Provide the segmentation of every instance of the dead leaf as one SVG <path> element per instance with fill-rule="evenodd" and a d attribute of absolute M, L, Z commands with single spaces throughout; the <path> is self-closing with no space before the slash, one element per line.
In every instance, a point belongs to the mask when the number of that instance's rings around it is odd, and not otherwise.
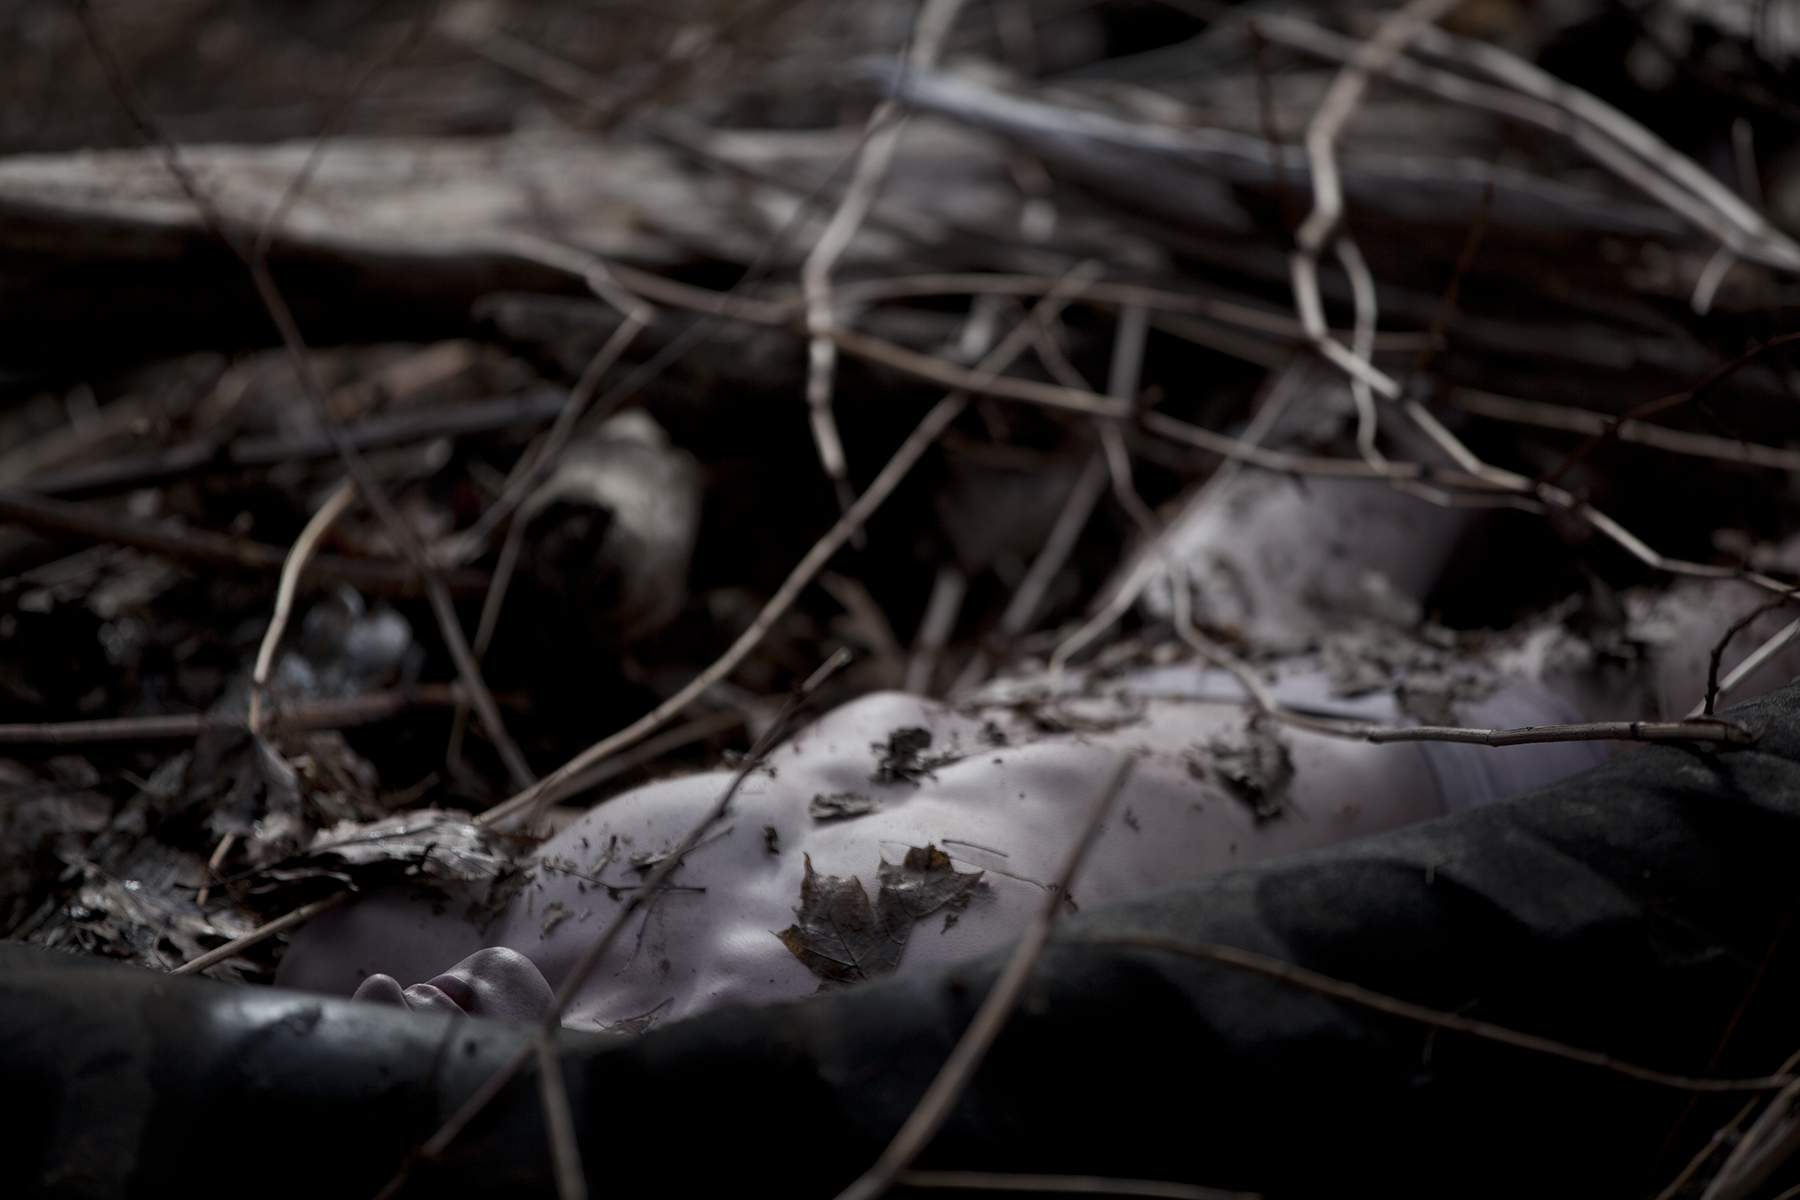
<path fill-rule="evenodd" d="M 965 906 L 982 872 L 958 873 L 948 856 L 932 844 L 922 848 L 910 848 L 901 864 L 879 863 L 880 888 L 872 905 L 859 879 L 817 875 L 807 855 L 796 924 L 775 935 L 829 987 L 863 981 L 893 972 L 897 968 L 914 921 L 946 907 Z"/>
<path fill-rule="evenodd" d="M 809 816 L 817 820 L 844 819 L 868 814 L 877 810 L 879 805 L 873 798 L 853 792 L 842 792 L 829 795 L 819 794 L 814 796 L 809 805 Z"/>
<path fill-rule="evenodd" d="M 983 872 L 957 873 L 949 856 L 932 844 L 922 848 L 910 848 L 900 865 L 881 862 L 879 870 L 882 898 L 893 896 L 912 919 L 920 919 L 948 905 L 964 906 Z"/>
<path fill-rule="evenodd" d="M 1246 729 L 1241 743 L 1219 738 L 1211 739 L 1203 751 L 1197 747 L 1189 752 L 1189 772 L 1200 778 L 1212 776 L 1229 791 L 1251 807 L 1258 821 L 1279 817 L 1288 807 L 1287 787 L 1293 776 L 1293 764 L 1284 743 L 1253 721 Z"/>
<path fill-rule="evenodd" d="M 930 755 L 925 753 L 932 744 L 933 736 L 929 730 L 922 727 L 902 727 L 891 730 L 886 744 L 872 742 L 871 747 L 878 756 L 876 769 L 870 778 L 876 783 L 915 782 L 939 767 L 955 761 L 956 755 L 949 753 Z"/>
<path fill-rule="evenodd" d="M 417 873 L 447 881 L 485 881 L 497 876 L 511 863 L 510 848 L 488 828 L 475 824 L 468 814 L 457 810 L 418 809 L 368 823 L 344 821 L 315 834 L 303 857 L 341 864 L 354 870 L 400 865 L 410 874 Z"/>

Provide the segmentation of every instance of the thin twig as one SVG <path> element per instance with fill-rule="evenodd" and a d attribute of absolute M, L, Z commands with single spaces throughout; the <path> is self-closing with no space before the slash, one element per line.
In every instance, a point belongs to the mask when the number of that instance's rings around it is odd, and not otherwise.
<path fill-rule="evenodd" d="M 1491 491 L 1496 489 L 1486 480 L 1463 472 L 1429 468 L 1413 462 L 1385 460 L 1374 462 L 1358 459 L 1300 455 L 1268 449 L 1242 438 L 1236 439 L 1176 419 L 1154 411 L 1141 414 L 1141 424 L 1148 430 L 1222 456 L 1286 474 L 1317 475 L 1336 477 L 1399 480 L 1430 480 Z"/>
<path fill-rule="evenodd" d="M 967 589 L 968 579 L 954 564 L 946 562 L 939 567 L 925 612 L 919 624 L 906 665 L 903 690 L 920 695 L 930 695 L 938 660 L 954 629 Z"/>
<path fill-rule="evenodd" d="M 1430 726 L 1371 729 L 1361 739 L 1376 744 L 1410 741 L 1437 741 L 1498 747 L 1559 742 L 1604 740 L 1656 742 L 1675 741 L 1717 742 L 1730 745 L 1749 745 L 1759 740 L 1760 733 L 1735 723 L 1711 718 L 1668 722 L 1636 721 L 1612 721 L 1523 727 L 1511 729 L 1483 729 Z"/>
<path fill-rule="evenodd" d="M 1097 947 L 1132 947 L 1167 952 L 1218 964 L 1406 1020 L 1602 1069 L 1640 1082 L 1691 1092 L 1726 1093 L 1777 1090 L 1797 1081 L 1788 1073 L 1739 1079 L 1697 1078 L 1643 1067 L 1615 1057 L 1453 1013 L 1428 1008 L 1265 955 L 1225 945 L 1148 934 L 1098 935 L 1082 939 L 1082 944 Z"/>
<path fill-rule="evenodd" d="M 587 1190 L 574 1120 L 562 1071 L 555 1032 L 540 1026 L 533 1036 L 539 1075 L 539 1088 L 558 1192 L 559 1200 L 586 1200 Z"/>
<path fill-rule="evenodd" d="M 1123 755 L 1102 788 L 1031 926 L 1016 944 L 1005 965 L 943 1066 L 875 1164 L 837 1195 L 837 1200 L 874 1200 L 886 1192 L 939 1132 L 1013 1011 L 1045 947 L 1078 870 L 1100 832 L 1110 808 L 1132 773 L 1136 757 Z"/>
<path fill-rule="evenodd" d="M 906 1170 L 896 1176 L 894 1185 L 926 1189 L 1041 1192 L 1109 1196 L 1149 1197 L 1158 1200 L 1261 1200 L 1260 1194 L 1165 1181 L 1087 1176 L 945 1170 L 930 1171 Z"/>
<path fill-rule="evenodd" d="M 1143 414 L 1144 427 L 1229 457 L 1277 471 L 1347 477 L 1439 481 L 1456 486 L 1511 493 L 1520 505 L 1535 501 L 1573 514 L 1653 569 L 1696 578 L 1740 578 L 1766 590 L 1785 593 L 1790 585 L 1757 571 L 1670 558 L 1659 553 L 1607 515 L 1589 504 L 1579 503 L 1567 491 L 1546 483 L 1534 483 L 1512 473 L 1500 471 L 1480 462 L 1415 401 L 1407 401 L 1406 411 L 1419 423 L 1435 431 L 1439 440 L 1462 449 L 1462 463 L 1472 462 L 1476 470 L 1448 471 L 1406 462 L 1387 462 L 1379 466 L 1353 460 L 1290 455 L 1262 449 L 1252 443 L 1247 429 L 1245 437 L 1235 440 L 1153 413 Z"/>
<path fill-rule="evenodd" d="M 1795 593 L 1791 591 L 1785 594 L 1774 596 L 1729 626 L 1715 643 L 1710 653 L 1706 691 L 1699 707 L 1701 716 L 1711 717 L 1722 689 L 1719 678 L 1722 655 L 1733 638 L 1765 613 L 1785 605 L 1795 598 Z M 1766 641 L 1751 657 L 1765 661 L 1781 648 L 1791 636 L 1790 629 L 1800 629 L 1800 621 L 1796 621 Z"/>
<path fill-rule="evenodd" d="M 1701 1194 L 1700 1200 L 1749 1200 L 1777 1169 L 1786 1163 L 1800 1144 L 1800 1080 L 1795 1080 L 1775 1096 L 1745 1131 Z"/>
<path fill-rule="evenodd" d="M 623 321 L 586 366 L 545 437 L 529 449 L 509 474 L 501 493 L 468 530 L 442 540 L 434 550 L 440 563 L 467 561 L 484 549 L 493 529 L 530 496 L 541 480 L 556 466 L 576 424 L 603 375 L 617 361 L 649 320 L 635 309 L 625 312 Z M 526 529 L 524 520 L 510 523 L 478 620 L 471 653 L 478 664 L 484 658 L 493 637 L 523 545 Z M 468 714 L 466 706 L 457 708 L 446 746 L 446 766 L 454 772 L 461 763 L 461 750 Z M 604 271 L 604 265 L 595 260 L 595 271 Z"/>
<path fill-rule="evenodd" d="M 1042 547 L 1018 585 L 997 622 L 991 640 L 994 652 L 1001 653 L 1030 628 L 1037 618 L 1049 588 L 1066 563 L 1106 487 L 1109 473 L 1102 451 L 1092 455 L 1068 494 Z M 990 648 L 979 648 L 960 673 L 949 691 L 952 698 L 964 696 L 984 682 L 990 667 Z"/>
<path fill-rule="evenodd" d="M 837 492 L 843 511 L 853 502 L 842 444 L 832 409 L 837 347 L 829 335 L 837 324 L 832 297 L 831 275 L 872 205 L 896 150 L 907 116 L 897 99 L 884 100 L 868 118 L 852 179 L 837 207 L 802 266 L 801 278 L 809 337 L 808 375 L 805 394 L 814 439 L 822 468 Z M 934 63 L 964 0 L 924 0 L 911 34 L 911 43 L 903 59 L 903 70 L 926 69 Z"/>
<path fill-rule="evenodd" d="M 228 831 L 221 838 L 207 862 L 208 873 L 214 881 L 222 881 L 221 868 L 237 836 L 235 832 Z M 199 889 L 195 899 L 195 908 L 204 909 L 210 896 L 210 883 Z"/>
<path fill-rule="evenodd" d="M 1607 438 L 1613 436 L 1627 422 L 1636 422 L 1689 403 L 1765 353 L 1800 340 L 1800 332 L 1793 332 L 1771 338 L 1716 368 L 1692 387 L 1639 405 L 1615 418 L 1609 418 L 1606 429 L 1590 437 L 1568 455 L 1553 469 L 1541 476 L 1543 481 L 1553 483 L 1582 461 Z"/>
<path fill-rule="evenodd" d="M 1730 1121 L 1714 1131 L 1707 1141 L 1690 1159 L 1681 1171 L 1656 1195 L 1655 1200 L 1672 1200 L 1683 1192 L 1685 1186 L 1723 1144 L 1734 1137 L 1744 1121 L 1757 1106 L 1762 1097 L 1753 1097 L 1744 1103 Z M 1799 1056 L 1792 1056 L 1782 1069 L 1783 1073 L 1791 1071 Z"/>
<path fill-rule="evenodd" d="M 1176 634 L 1204 659 L 1231 673 L 1245 688 L 1260 714 L 1324 735 L 1379 744 L 1410 741 L 1444 742 L 1502 747 L 1518 745 L 1601 740 L 1657 742 L 1697 741 L 1739 745 L 1754 744 L 1762 734 L 1737 724 L 1713 718 L 1672 722 L 1616 721 L 1494 729 L 1429 726 L 1394 727 L 1311 716 L 1282 705 L 1250 664 L 1206 637 L 1193 625 L 1187 580 L 1170 577 L 1172 621 Z"/>
<path fill-rule="evenodd" d="M 480 555 L 492 534 L 526 499 L 557 463 L 581 416 L 585 413 L 601 378 L 619 359 L 648 322 L 630 312 L 590 361 L 559 410 L 551 428 L 540 443 L 529 449 L 509 474 L 501 494 L 469 528 L 445 538 L 436 549 L 437 560 L 443 563 L 466 562 Z"/>
<path fill-rule="evenodd" d="M 1449 405 L 1466 412 L 1500 421 L 1597 436 L 1611 435 L 1621 442 L 1642 445 L 1672 453 L 1771 468 L 1800 473 L 1800 451 L 1708 435 L 1676 430 L 1634 419 L 1553 404 L 1507 397 L 1467 388 L 1453 388 L 1446 397 Z"/>
<path fill-rule="evenodd" d="M 1241 461 L 1229 457 L 1185 504 L 1179 515 L 1165 527 L 1161 534 L 1140 551 L 1136 563 L 1088 621 L 1057 645 L 1051 656 L 1048 668 L 1053 675 L 1061 671 L 1072 657 L 1093 642 L 1122 617 L 1157 576 L 1169 571 L 1167 557 L 1179 538 L 1223 499 L 1227 487 L 1240 471 Z M 1303 381 L 1294 368 L 1280 374 L 1253 415 L 1240 440 L 1251 447 L 1259 444 L 1271 431 Z"/>
<path fill-rule="evenodd" d="M 248 729 L 246 720 L 206 712 L 63 722 L 0 724 L 0 745 L 70 745 L 189 739 L 211 729 Z M 353 727 L 387 720 L 416 708 L 454 706 L 462 693 L 459 686 L 427 683 L 402 691 L 374 692 L 351 698 L 313 701 L 273 709 L 264 724 L 287 730 L 323 730 Z"/>
<path fill-rule="evenodd" d="M 1135 412 L 1148 329 L 1148 311 L 1142 305 L 1129 304 L 1121 307 L 1115 333 L 1108 380 L 1108 395 Z M 1103 417 L 1096 419 L 1115 497 L 1145 537 L 1154 538 L 1161 530 L 1161 524 L 1136 490 L 1130 455 L 1126 448 L 1120 419 Z"/>
<path fill-rule="evenodd" d="M 1464 282 L 1474 263 L 1478 251 L 1485 236 L 1494 197 L 1493 182 L 1491 178 L 1485 184 L 1475 216 L 1460 248 L 1450 276 L 1440 297 L 1427 330 L 1425 340 L 1408 376 L 1407 383 L 1422 377 L 1443 343 L 1450 320 L 1456 309 Z"/>
<path fill-rule="evenodd" d="M 350 116 L 382 76 L 405 60 L 421 43 L 436 19 L 438 2 L 433 0 L 421 9 L 408 29 L 389 51 L 368 65 L 340 100 L 315 138 L 306 160 L 291 179 L 265 220 L 250 251 L 254 258 L 264 259 L 293 206 L 309 184 L 331 143 L 347 126 Z"/>
<path fill-rule="evenodd" d="M 1355 241 L 1347 236 L 1340 236 L 1335 243 L 1335 252 L 1352 285 L 1355 321 L 1351 351 L 1358 359 L 1371 361 L 1378 318 L 1378 305 L 1375 281 Z M 1359 376 L 1352 376 L 1349 381 L 1357 417 L 1356 445 L 1362 458 L 1371 465 L 1378 467 L 1387 461 L 1376 446 L 1379 418 L 1372 390 L 1367 380 Z"/>
<path fill-rule="evenodd" d="M 481 814 L 477 820 L 489 824 L 531 813 L 556 799 L 568 780 L 610 756 L 638 742 L 688 706 L 715 683 L 729 675 L 757 645 L 816 575 L 884 501 L 966 404 L 968 392 L 960 389 L 947 395 L 930 410 L 856 502 L 806 554 L 744 632 L 723 655 L 672 696 L 636 722 L 583 751 L 539 783 Z M 1045 296 L 1027 319 L 985 357 L 972 374 L 971 383 L 979 384 L 995 376 L 1015 359 L 1030 340 L 1029 323 L 1047 321 L 1084 288 L 1098 264 L 1081 263 L 1065 278 L 1063 287 Z"/>
<path fill-rule="evenodd" d="M 1123 418 L 1100 416 L 1094 420 L 1115 498 L 1145 537 L 1154 537 L 1161 531 L 1161 523 L 1136 491 L 1131 458 L 1122 433 Z M 1148 311 L 1141 305 L 1121 305 L 1109 373 L 1108 396 L 1135 413 L 1144 344 L 1148 328 Z M 1049 330 L 1038 330 L 1033 348 L 1058 384 L 1073 393 L 1091 393 L 1090 384 L 1070 363 Z"/>
<path fill-rule="evenodd" d="M 1773 635 L 1735 667 L 1717 686 L 1717 696 L 1726 696 L 1748 677 L 1800 637 L 1800 619 L 1796 619 Z M 1704 701 L 1686 715 L 1690 720 L 1704 712 Z"/>
<path fill-rule="evenodd" d="M 347 888 L 308 904 L 264 924 L 172 969 L 169 973 L 173 975 L 193 974 L 231 958 L 255 945 L 289 929 L 301 925 L 345 900 L 352 892 Z"/>
<path fill-rule="evenodd" d="M 836 328 L 829 336 L 839 347 L 852 355 L 885 365 L 944 386 L 1086 414 L 1123 418 L 1132 416 L 1131 406 L 1086 390 L 995 374 L 985 375 L 936 356 L 914 351 L 857 331 Z"/>
<path fill-rule="evenodd" d="M 263 698 L 274 664 L 275 654 L 284 635 L 300 580 L 319 543 L 335 522 L 342 517 L 356 498 L 357 492 L 352 482 L 346 481 L 338 486 L 308 522 L 294 542 L 282 567 L 274 610 L 256 656 L 252 677 L 252 690 L 249 704 L 248 727 L 253 734 L 261 731 Z"/>
<path fill-rule="evenodd" d="M 1675 150 L 1640 123 L 1585 90 L 1566 83 L 1515 54 L 1493 44 L 1455 36 L 1437 28 L 1422 31 L 1415 44 L 1424 53 L 1470 67 L 1519 92 L 1559 108 L 1623 146 L 1692 195 L 1728 226 L 1723 241 L 1739 255 L 1787 271 L 1800 270 L 1800 246 L 1698 163 Z"/>
<path fill-rule="evenodd" d="M 1055 577 L 1062 569 L 1086 525 L 1108 477 L 1108 470 L 1102 456 L 1096 455 L 1091 458 L 1069 493 L 1045 542 L 1012 596 L 997 623 L 996 632 L 1002 641 L 1014 640 L 1029 630 Z"/>
<path fill-rule="evenodd" d="M 94 541 L 134 547 L 181 560 L 197 561 L 269 572 L 281 571 L 288 558 L 286 548 L 209 531 L 101 513 L 87 506 L 7 488 L 0 488 L 0 518 L 38 529 L 67 534 Z M 421 574 L 407 564 L 315 553 L 306 574 L 343 580 L 364 591 L 417 591 Z M 446 583 L 460 594 L 481 594 L 490 582 L 486 572 L 466 568 L 446 575 Z"/>
<path fill-rule="evenodd" d="M 1198 316 L 1291 341 L 1308 342 L 1305 328 L 1296 318 L 1280 312 L 1209 297 L 1167 291 L 1133 283 L 1097 281 L 1083 298 L 1089 305 L 1139 305 L 1152 311 Z M 847 283 L 836 289 L 841 302 L 862 305 L 888 299 L 948 295 L 1041 295 L 1056 286 L 1057 276 L 992 273 L 962 273 L 888 277 Z M 1421 333 L 1398 332 L 1376 335 L 1376 350 L 1416 351 L 1425 344 Z M 792 317 L 784 310 L 744 318 L 770 324 L 788 324 Z M 701 294 L 667 302 L 693 306 L 716 294 L 693 288 Z M 1346 331 L 1333 331 L 1334 338 Z"/>
<path fill-rule="evenodd" d="M 744 708 L 730 708 L 703 715 L 649 739 L 573 778 L 562 789 L 565 797 L 578 794 L 654 760 L 671 751 L 734 729 L 745 724 L 750 715 Z"/>
<path fill-rule="evenodd" d="M 1718 206 L 1718 194 L 1701 182 L 1701 195 L 1687 185 L 1704 171 L 1647 130 L 1586 92 L 1573 108 L 1539 98 L 1537 83 L 1516 91 L 1518 80 L 1509 80 L 1506 87 L 1491 86 L 1399 55 L 1379 67 L 1380 72 L 1397 83 L 1564 137 L 1602 166 L 1740 255 L 1769 266 L 1793 270 L 1800 257 L 1792 241 L 1762 222 L 1746 227 L 1739 213 L 1727 213 Z M 1261 13 L 1253 21 L 1264 37 L 1328 61 L 1352 63 L 1366 44 L 1295 17 Z M 1179 7 L 1203 13 L 1210 19 L 1248 21 L 1243 14 L 1209 0 L 1176 0 Z M 1449 35 L 1431 26 L 1416 35 L 1417 46 L 1449 49 L 1451 58 L 1460 54 Z M 1499 50 L 1489 43 L 1463 42 L 1461 47 Z M 1551 79 L 1528 63 L 1515 59 L 1514 64 Z M 1591 119 L 1601 108 L 1609 111 L 1598 123 Z M 1625 132 L 1620 121 L 1636 127 Z"/>
<path fill-rule="evenodd" d="M 1367 385 L 1374 385 L 1368 373 L 1355 368 L 1368 366 L 1368 356 L 1348 352 L 1330 336 L 1326 325 L 1317 277 L 1318 256 L 1328 237 L 1342 223 L 1344 208 L 1335 150 L 1336 141 L 1364 95 L 1371 76 L 1401 54 L 1422 29 L 1455 7 L 1457 0 L 1414 0 L 1384 19 L 1377 31 L 1337 73 L 1308 126 L 1304 141 L 1310 169 L 1314 205 L 1295 235 L 1296 248 L 1291 258 L 1292 284 L 1297 311 L 1308 334 L 1321 351 Z"/>

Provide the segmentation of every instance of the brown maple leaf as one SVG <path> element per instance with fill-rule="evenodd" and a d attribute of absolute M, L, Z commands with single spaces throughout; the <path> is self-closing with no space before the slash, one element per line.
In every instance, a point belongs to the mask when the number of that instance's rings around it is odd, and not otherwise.
<path fill-rule="evenodd" d="M 896 970 L 914 921 L 945 907 L 965 906 L 982 872 L 958 873 L 947 855 L 934 845 L 910 848 L 901 864 L 879 863 L 877 900 L 871 904 L 860 879 L 818 875 L 807 855 L 796 924 L 775 935 L 829 987 L 875 978 Z"/>

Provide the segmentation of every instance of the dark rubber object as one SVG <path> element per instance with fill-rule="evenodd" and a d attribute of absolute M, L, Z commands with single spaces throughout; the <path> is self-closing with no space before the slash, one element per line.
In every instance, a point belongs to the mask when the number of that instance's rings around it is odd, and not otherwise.
<path fill-rule="evenodd" d="M 1137 930 L 1248 947 L 1423 1004 L 1466 1013 L 1673 1072 L 1741 1076 L 1771 1072 L 1800 1042 L 1800 932 L 1789 928 L 1800 891 L 1800 691 L 1791 686 L 1728 714 L 1768 733 L 1754 748 L 1651 746 L 1552 787 L 1408 830 L 1227 873 L 1069 919 L 972 1089 L 920 1166 L 1162 1178 L 1289 1196 L 1641 1196 L 1654 1189 L 1742 1102 L 1739 1096 L 1702 1096 L 1665 1149 L 1689 1096 L 1560 1060 L 1422 1028 L 1261 979 L 1157 952 L 1079 946 L 1078 938 Z M 207 1194 L 368 1198 L 400 1159 L 525 1036 L 523 1026 L 176 978 L 15 947 L 0 947 L 0 1193 L 9 1197 Z M 633 1038 L 565 1033 L 563 1055 L 593 1194 L 612 1196 L 830 1195 L 873 1159 L 928 1083 L 999 968 L 992 956 L 797 1003 L 708 1015 Z M 527 1073 L 440 1165 L 419 1170 L 408 1194 L 444 1197 L 552 1194 L 534 1079 Z"/>

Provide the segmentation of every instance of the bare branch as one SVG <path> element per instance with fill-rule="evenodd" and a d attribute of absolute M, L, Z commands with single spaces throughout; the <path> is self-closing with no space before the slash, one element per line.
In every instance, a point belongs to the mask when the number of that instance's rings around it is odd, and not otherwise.
<path fill-rule="evenodd" d="M 1735 687 L 1800 637 L 1800 619 L 1796 619 L 1768 639 L 1747 657 L 1722 680 L 1717 683 L 1716 696 L 1721 697 L 1729 694 Z M 1704 700 L 1686 715 L 1691 719 L 1705 711 L 1706 705 Z M 1709 692 L 1713 686 L 1709 678 Z"/>
<path fill-rule="evenodd" d="M 1569 87 L 1494 45 L 1462 40 L 1429 26 L 1413 39 L 1418 47 L 1470 65 L 1492 53 L 1512 59 L 1505 87 L 1496 87 L 1398 55 L 1379 69 L 1394 82 L 1563 136 L 1598 163 L 1745 258 L 1790 271 L 1796 269 L 1800 259 L 1791 240 L 1759 219 L 1747 223 L 1738 203 L 1691 160 L 1589 93 Z M 1277 14 L 1258 14 L 1253 23 L 1259 35 L 1329 61 L 1352 63 L 1364 44 L 1301 19 Z M 1244 16 L 1222 6 L 1215 6 L 1218 18 L 1248 22 Z M 1214 5 L 1185 0 L 1183 6 L 1216 12 Z M 1721 206 L 1718 191 L 1729 197 Z"/>
<path fill-rule="evenodd" d="M 321 899 L 305 905 L 235 938 L 218 947 L 176 967 L 169 972 L 173 975 L 194 974 L 234 957 L 245 950 L 291 928 L 299 926 L 340 903 L 353 893 L 347 888 Z"/>
<path fill-rule="evenodd" d="M 1351 350 L 1357 358 L 1366 361 L 1371 360 L 1378 314 L 1376 289 L 1373 277 L 1354 240 L 1347 236 L 1340 236 L 1335 245 L 1336 255 L 1351 281 L 1355 310 L 1355 326 Z M 1385 459 L 1375 445 L 1379 421 L 1372 390 L 1367 380 L 1359 376 L 1351 376 L 1350 386 L 1358 418 L 1356 444 L 1363 459 L 1375 467 L 1383 464 Z"/>
<path fill-rule="evenodd" d="M 1785 646 L 1800 629 L 1800 620 L 1796 620 L 1768 639 L 1736 668 L 1723 686 L 1718 678 L 1723 653 L 1735 636 L 1764 614 L 1788 603 L 1795 598 L 1795 591 L 1789 591 L 1771 598 L 1730 625 L 1715 643 L 1710 653 L 1706 691 L 1700 704 L 1688 714 L 1689 720 L 1698 715 L 1712 716 L 1718 699 L 1724 690 L 1747 676 Z"/>
<path fill-rule="evenodd" d="M 1541 68 L 1496 45 L 1457 37 L 1439 29 L 1423 30 L 1415 43 L 1422 52 L 1473 68 L 1518 91 L 1559 108 L 1616 141 L 1697 198 L 1729 225 L 1730 233 L 1722 240 L 1741 255 L 1787 271 L 1800 270 L 1800 246 L 1691 158 L 1678 152 L 1640 123 L 1585 90 L 1562 82 Z"/>
<path fill-rule="evenodd" d="M 1094 453 L 1073 485 L 1045 542 L 1009 600 L 996 625 L 992 640 L 996 651 L 1000 651 L 1031 628 L 1051 584 L 1062 569 L 1091 516 L 1095 506 L 1106 487 L 1109 473 L 1103 453 Z M 984 682 L 991 665 L 991 650 L 985 646 L 976 650 L 950 689 L 951 697 L 963 696 Z"/>

